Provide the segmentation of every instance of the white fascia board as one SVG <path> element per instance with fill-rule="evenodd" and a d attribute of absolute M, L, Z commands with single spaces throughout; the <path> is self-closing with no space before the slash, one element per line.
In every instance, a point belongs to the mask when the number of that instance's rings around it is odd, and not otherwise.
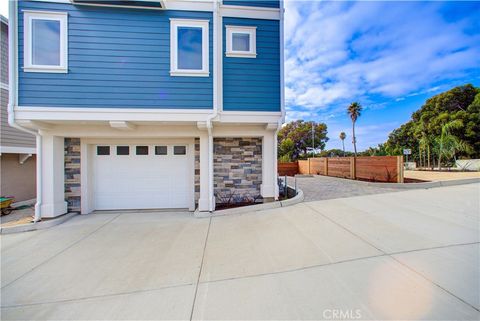
<path fill-rule="evenodd" d="M 0 146 L 0 154 L 6 153 L 19 154 L 36 154 L 36 148 L 34 147 L 27 147 L 9 146 Z"/>
<path fill-rule="evenodd" d="M 194 1 L 182 0 L 165 0 L 165 9 L 170 10 L 196 11 L 202 11 L 211 12 L 213 11 L 212 4 L 214 0 L 210 0 L 202 1 L 198 0 Z"/>
<path fill-rule="evenodd" d="M 269 8 L 255 7 L 243 6 L 221 5 L 220 8 L 220 13 L 222 17 L 248 18 L 255 19 L 280 20 L 281 18 L 280 9 L 276 8 Z"/>
<path fill-rule="evenodd" d="M 15 108 L 16 119 L 20 120 L 59 121 L 150 121 L 154 122 L 157 121 L 203 121 L 214 110 L 210 109 L 156 109 L 134 108 L 123 109 L 115 108 L 88 108 L 48 107 L 28 107 L 24 106 Z"/>
<path fill-rule="evenodd" d="M 163 124 L 160 126 L 151 124 L 149 125 L 136 126 L 135 130 L 129 131 L 124 131 L 113 128 L 107 123 L 103 124 L 92 124 L 88 125 L 70 124 L 60 124 L 47 131 L 42 132 L 53 136 L 75 137 L 79 137 L 91 139 L 91 140 L 100 139 L 104 140 L 108 138 L 137 139 L 146 139 L 153 138 L 157 139 L 162 138 L 175 138 L 198 137 L 201 132 L 193 122 L 187 125 L 175 125 Z"/>
<path fill-rule="evenodd" d="M 261 124 L 278 122 L 278 120 L 282 118 L 282 112 L 236 112 L 222 111 L 219 115 L 218 119 L 220 123 L 240 123 Z"/>

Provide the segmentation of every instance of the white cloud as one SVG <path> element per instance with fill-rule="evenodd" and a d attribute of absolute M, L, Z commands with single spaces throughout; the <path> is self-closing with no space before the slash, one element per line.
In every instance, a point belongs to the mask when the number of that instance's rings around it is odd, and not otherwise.
<path fill-rule="evenodd" d="M 409 2 L 340 2 L 286 1 L 286 65 L 285 63 L 287 105 L 309 110 L 330 110 L 341 104 L 347 104 L 353 100 L 372 101 L 371 96 L 378 95 L 384 99 L 390 100 L 416 92 L 429 90 L 441 81 L 463 77 L 471 70 L 480 66 L 480 33 L 466 32 L 474 19 L 463 19 L 447 20 L 441 10 L 443 6 L 435 3 Z"/>

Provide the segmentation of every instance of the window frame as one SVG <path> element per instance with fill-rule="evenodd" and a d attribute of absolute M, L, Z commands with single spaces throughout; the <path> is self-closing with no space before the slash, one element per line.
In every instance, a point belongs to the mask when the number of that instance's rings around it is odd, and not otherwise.
<path fill-rule="evenodd" d="M 172 148 L 172 156 L 186 156 L 188 152 L 188 150 L 187 145 L 173 145 Z M 184 149 L 184 153 L 178 154 L 177 152 L 176 154 L 175 148 L 178 147 L 179 147 Z"/>
<path fill-rule="evenodd" d="M 202 77 L 209 77 L 209 20 L 181 19 L 170 18 L 170 76 L 179 76 Z M 202 28 L 202 70 L 182 69 L 178 69 L 178 27 L 187 27 Z"/>
<path fill-rule="evenodd" d="M 23 72 L 36 72 L 59 73 L 68 73 L 68 13 L 64 12 L 31 11 L 28 10 L 24 10 L 24 63 Z M 32 43 L 33 39 L 32 35 L 33 19 L 59 21 L 60 25 L 60 51 L 59 56 L 60 60 L 60 64 L 55 66 L 53 65 L 37 65 L 33 64 L 33 48 Z"/>
<path fill-rule="evenodd" d="M 238 26 L 226 25 L 226 51 L 225 53 L 226 57 L 252 58 L 257 58 L 256 43 L 256 34 L 257 26 Z M 249 51 L 243 51 L 233 50 L 233 33 L 249 34 Z"/>

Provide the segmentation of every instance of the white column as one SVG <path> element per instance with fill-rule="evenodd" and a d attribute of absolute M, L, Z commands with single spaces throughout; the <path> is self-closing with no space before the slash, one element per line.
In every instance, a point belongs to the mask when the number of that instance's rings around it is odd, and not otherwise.
<path fill-rule="evenodd" d="M 64 184 L 65 180 L 64 175 L 64 137 L 48 135 L 42 135 L 42 164 L 41 168 L 43 177 L 41 186 L 42 192 L 41 214 L 42 218 L 51 218 L 67 213 L 67 203 L 65 200 Z"/>
<path fill-rule="evenodd" d="M 81 141 L 81 158 L 80 162 L 81 170 L 80 168 L 81 176 L 81 214 L 88 214 L 94 211 L 94 197 L 93 174 L 93 165 L 94 145 L 87 144 L 82 138 Z"/>
<path fill-rule="evenodd" d="M 200 197 L 198 201 L 198 211 L 209 211 L 209 157 L 208 159 L 209 151 L 209 139 L 207 131 L 202 131 L 200 134 Z"/>
<path fill-rule="evenodd" d="M 275 131 L 271 130 L 266 130 L 263 137 L 262 150 L 262 177 L 261 194 L 263 198 L 276 199 L 276 170 L 275 161 L 276 163 L 275 154 Z"/>

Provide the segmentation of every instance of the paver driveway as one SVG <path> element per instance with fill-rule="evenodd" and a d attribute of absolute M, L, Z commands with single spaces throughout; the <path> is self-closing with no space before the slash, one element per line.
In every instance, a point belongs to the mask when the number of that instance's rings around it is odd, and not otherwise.
<path fill-rule="evenodd" d="M 64 224 L 47 230 L 2 236 L 1 253 L 2 319 L 322 319 L 479 319 L 479 205 L 480 183 L 460 186 L 382 194 L 304 203 L 289 207 L 245 214 L 201 219 L 192 218 L 190 213 L 156 213 L 152 212 L 97 214 L 77 217 Z"/>
<path fill-rule="evenodd" d="M 357 196 L 379 194 L 402 191 L 400 189 L 381 186 L 376 186 L 368 185 L 364 182 L 347 179 L 319 175 L 307 176 L 299 176 L 296 177 L 297 187 L 303 191 L 304 195 L 304 201 L 308 202 L 321 200 L 325 200 Z M 287 178 L 289 186 L 294 186 L 295 182 L 295 177 L 289 177 Z"/>

